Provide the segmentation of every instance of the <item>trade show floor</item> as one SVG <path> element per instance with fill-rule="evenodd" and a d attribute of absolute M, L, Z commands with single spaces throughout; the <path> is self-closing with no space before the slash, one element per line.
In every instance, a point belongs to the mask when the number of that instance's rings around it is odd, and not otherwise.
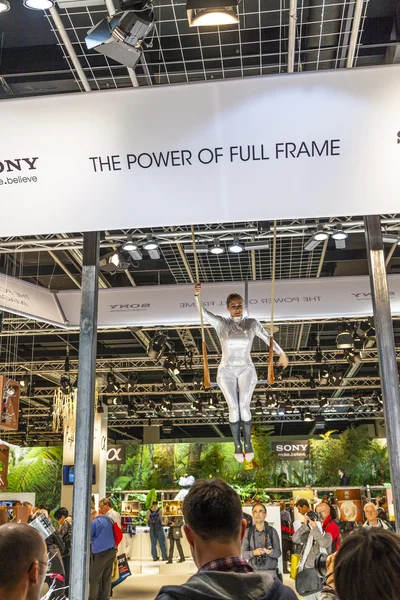
<path fill-rule="evenodd" d="M 157 563 L 155 564 L 151 561 L 142 561 L 142 573 L 138 574 L 134 573 L 136 561 L 129 561 L 133 575 L 114 589 L 113 596 L 113 600 L 130 600 L 133 598 L 140 600 L 153 600 L 161 587 L 165 585 L 179 585 L 184 583 L 192 574 L 196 572 L 196 568 L 192 560 L 188 560 L 183 564 L 179 566 L 179 572 L 172 572 L 169 574 L 159 574 L 159 569 L 160 565 L 165 565 L 165 563 Z M 294 590 L 294 582 L 286 574 L 283 582 Z M 170 566 L 172 571 L 176 564 Z"/>

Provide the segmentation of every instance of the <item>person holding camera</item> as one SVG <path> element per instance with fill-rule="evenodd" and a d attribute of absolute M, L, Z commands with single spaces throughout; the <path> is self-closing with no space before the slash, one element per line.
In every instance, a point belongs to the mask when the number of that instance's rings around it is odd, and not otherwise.
<path fill-rule="evenodd" d="M 299 572 L 305 569 L 314 569 L 315 559 L 321 552 L 327 554 L 331 554 L 332 538 L 331 534 L 323 530 L 320 521 L 320 517 L 317 512 L 312 511 L 309 506 L 308 501 L 304 499 L 300 499 L 296 504 L 297 509 L 304 518 L 304 522 L 295 532 L 292 537 L 293 543 L 302 545 L 301 556 L 298 568 Z M 306 596 L 311 600 L 320 600 L 320 592 Z"/>
<path fill-rule="evenodd" d="M 278 559 L 281 555 L 281 550 L 279 537 L 274 528 L 268 525 L 265 521 L 267 514 L 265 506 L 261 504 L 256 504 L 253 508 L 252 512 L 255 525 L 248 528 L 243 539 L 242 546 L 242 555 L 250 564 L 255 571 L 263 571 L 268 572 L 272 575 L 276 577 L 278 564 Z"/>

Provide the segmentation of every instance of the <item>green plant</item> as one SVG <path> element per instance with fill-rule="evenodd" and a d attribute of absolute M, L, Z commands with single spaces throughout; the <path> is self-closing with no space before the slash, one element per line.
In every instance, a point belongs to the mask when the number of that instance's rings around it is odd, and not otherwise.
<path fill-rule="evenodd" d="M 146 511 L 149 510 L 154 502 L 157 502 L 157 496 L 156 489 L 152 488 L 148 493 L 146 497 L 145 503 L 145 507 Z"/>
<path fill-rule="evenodd" d="M 7 491 L 12 492 L 36 492 L 36 505 L 43 504 L 52 507 L 59 505 L 61 494 L 62 466 L 62 447 L 36 447 L 31 449 L 22 459 L 10 468 Z"/>

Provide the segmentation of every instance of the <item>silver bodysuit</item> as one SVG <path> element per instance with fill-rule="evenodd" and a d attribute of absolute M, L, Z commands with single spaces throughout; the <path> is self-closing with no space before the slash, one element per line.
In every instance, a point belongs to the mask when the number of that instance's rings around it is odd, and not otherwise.
<path fill-rule="evenodd" d="M 269 346 L 270 336 L 265 330 L 260 322 L 255 319 L 242 317 L 238 318 L 224 317 L 214 314 L 202 307 L 204 319 L 214 327 L 221 343 L 222 357 L 220 365 L 218 369 L 217 382 L 227 402 L 229 409 L 229 420 L 232 424 L 238 421 L 251 421 L 250 407 L 252 395 L 257 382 L 257 374 L 251 358 L 251 351 L 255 335 L 260 338 Z M 278 354 L 284 353 L 281 348 L 274 340 L 274 351 Z M 199 306 L 198 296 L 196 299 Z"/>

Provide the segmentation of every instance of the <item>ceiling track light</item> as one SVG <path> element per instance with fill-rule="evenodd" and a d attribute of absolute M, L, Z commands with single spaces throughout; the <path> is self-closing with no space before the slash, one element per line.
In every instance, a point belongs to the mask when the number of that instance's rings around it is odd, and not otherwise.
<path fill-rule="evenodd" d="M 54 7 L 54 1 L 52 0 L 24 0 L 23 3 L 26 8 L 33 10 L 47 10 L 53 7 Z"/>
<path fill-rule="evenodd" d="M 340 332 L 339 333 L 336 339 L 336 344 L 338 349 L 349 349 L 354 348 L 354 341 L 352 332 L 347 328 Z"/>
<path fill-rule="evenodd" d="M 0 0 L 0 13 L 2 13 L 6 12 L 10 10 L 10 4 L 8 0 Z"/>
<path fill-rule="evenodd" d="M 398 234 L 393 234 L 386 232 L 388 231 L 383 231 L 382 234 L 382 240 L 384 243 L 400 245 L 400 239 Z"/>

